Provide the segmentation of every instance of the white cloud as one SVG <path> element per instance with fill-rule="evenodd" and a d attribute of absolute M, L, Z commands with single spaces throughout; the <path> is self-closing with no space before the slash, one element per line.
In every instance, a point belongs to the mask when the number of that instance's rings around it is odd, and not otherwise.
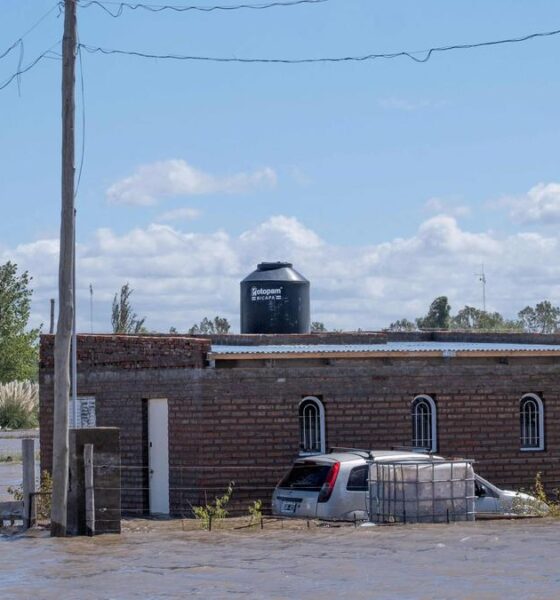
<path fill-rule="evenodd" d="M 137 314 L 147 317 L 148 327 L 162 331 L 174 326 L 183 331 L 204 316 L 225 315 L 238 327 L 239 301 L 239 283 L 260 261 L 287 260 L 311 281 L 313 319 L 323 321 L 330 328 L 381 328 L 397 318 L 421 316 L 435 295 L 447 294 L 455 310 L 466 304 L 481 305 L 481 290 L 476 274 L 484 262 L 488 280 L 487 293 L 489 308 L 512 317 L 523 307 L 546 298 L 560 305 L 560 234 L 522 233 L 502 237 L 492 232 L 465 231 L 452 216 L 438 215 L 423 222 L 414 235 L 374 244 L 334 245 L 293 217 L 277 215 L 236 237 L 222 231 L 206 234 L 194 233 L 164 224 L 154 224 L 119 234 L 108 228 L 98 230 L 93 238 L 78 246 L 78 317 L 80 330 L 89 331 L 89 282 L 94 286 L 94 330 L 107 332 L 110 322 L 110 307 L 113 294 L 128 280 L 134 289 L 133 302 Z M 39 240 L 0 252 L 0 263 L 12 259 L 34 276 L 33 323 L 48 321 L 49 298 L 57 296 L 57 240 Z"/>
<path fill-rule="evenodd" d="M 505 198 L 499 201 L 497 204 L 509 208 L 510 217 L 516 222 L 530 224 L 558 224 L 560 221 L 560 183 L 551 182 L 547 184 L 540 183 L 531 188 L 524 196 Z"/>
<path fill-rule="evenodd" d="M 188 207 L 184 207 L 180 208 L 167 211 L 157 216 L 156 219 L 158 221 L 170 222 L 179 221 L 185 221 L 194 220 L 200 216 L 200 210 L 194 208 Z"/>
<path fill-rule="evenodd" d="M 427 200 L 424 205 L 424 209 L 429 212 L 448 215 L 456 217 L 465 217 L 470 215 L 471 211 L 470 207 L 436 197 L 432 197 Z"/>
<path fill-rule="evenodd" d="M 252 230 L 247 231 L 241 234 L 240 239 L 245 245 L 251 248 L 262 247 L 265 252 L 281 253 L 286 246 L 290 246 L 295 249 L 302 250 L 310 250 L 314 248 L 320 247 L 323 243 L 317 234 L 303 225 L 295 218 L 279 215 L 272 217 Z"/>
<path fill-rule="evenodd" d="M 273 187 L 276 183 L 276 174 L 274 170 L 268 167 L 249 173 L 241 172 L 233 175 L 220 177 L 206 173 L 190 165 L 186 161 L 176 159 L 156 162 L 151 164 L 139 166 L 133 174 L 118 181 L 110 186 L 107 191 L 107 200 L 112 203 L 144 206 L 157 204 L 159 200 L 166 197 L 200 195 L 219 193 L 233 194 L 246 192 L 263 187 Z"/>

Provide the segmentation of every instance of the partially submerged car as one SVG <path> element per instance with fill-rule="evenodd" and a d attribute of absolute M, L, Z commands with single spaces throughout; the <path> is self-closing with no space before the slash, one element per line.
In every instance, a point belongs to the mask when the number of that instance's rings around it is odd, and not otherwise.
<path fill-rule="evenodd" d="M 479 518 L 490 518 L 498 516 L 546 516 L 549 512 L 549 506 L 544 502 L 526 493 L 518 491 L 504 490 L 499 488 L 477 474 L 475 477 L 475 493 L 476 497 L 475 506 L 476 513 Z"/>
<path fill-rule="evenodd" d="M 445 458 L 440 456 L 400 450 L 380 450 L 370 451 L 341 449 L 325 454 L 302 457 L 296 460 L 289 471 L 276 487 L 272 500 L 272 513 L 277 516 L 351 521 L 368 519 L 369 513 L 368 509 L 370 464 L 394 464 L 399 463 L 424 468 L 430 465 L 444 464 Z M 471 489 L 474 474 L 474 500 L 471 495 L 471 505 L 476 516 L 523 515 L 546 514 L 547 506 L 532 496 L 523 493 L 500 489 L 474 473 L 471 466 Z M 376 471 L 375 467 L 370 470 L 374 479 Z"/>

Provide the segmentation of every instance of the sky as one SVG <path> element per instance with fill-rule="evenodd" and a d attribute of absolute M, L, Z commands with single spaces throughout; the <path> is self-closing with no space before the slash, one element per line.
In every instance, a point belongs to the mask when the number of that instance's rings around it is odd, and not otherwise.
<path fill-rule="evenodd" d="M 440 53 L 422 65 L 405 58 L 352 63 L 291 65 L 194 62 L 83 53 L 77 79 L 77 164 L 84 162 L 77 197 L 77 291 L 79 331 L 110 331 L 111 299 L 123 283 L 130 282 L 134 309 L 152 331 L 185 330 L 205 316 L 224 315 L 239 328 L 239 281 L 261 261 L 288 260 L 311 281 L 312 318 L 336 329 L 380 329 L 398 318 L 422 316 L 435 296 L 447 295 L 455 312 L 466 304 L 482 308 L 481 264 L 487 276 L 487 308 L 513 318 L 522 307 L 547 299 L 560 305 L 560 79 L 557 75 L 560 35 L 516 44 Z M 501 39 L 560 28 L 560 3 L 554 0 L 472 0 L 468 2 L 393 0 L 330 0 L 320 3 L 256 10 L 157 13 L 125 10 L 120 18 L 112 18 L 96 5 L 78 8 L 79 39 L 85 45 L 153 53 L 245 58 L 291 58 L 361 55 Z M 32 324 L 48 327 L 49 299 L 57 296 L 58 236 L 60 221 L 60 60 L 52 54 L 0 93 L 0 264 L 11 259 L 33 276 Z M 55 9 L 24 38 L 23 66 L 61 40 L 63 23 L 53 0 L 0 0 L 0 54 L 53 7 Z M 0 59 L 0 85 L 18 69 L 19 49 Z M 197 0 L 197 6 L 214 6 L 214 0 Z"/>

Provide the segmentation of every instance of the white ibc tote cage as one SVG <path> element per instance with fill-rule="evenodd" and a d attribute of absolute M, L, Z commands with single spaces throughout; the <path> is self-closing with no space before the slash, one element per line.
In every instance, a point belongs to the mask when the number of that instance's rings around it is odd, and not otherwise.
<path fill-rule="evenodd" d="M 414 459 L 392 461 L 371 462 L 368 487 L 368 510 L 370 522 L 382 524 L 393 523 L 448 523 L 458 521 L 475 521 L 475 476 L 471 460 L 464 459 L 415 461 Z"/>

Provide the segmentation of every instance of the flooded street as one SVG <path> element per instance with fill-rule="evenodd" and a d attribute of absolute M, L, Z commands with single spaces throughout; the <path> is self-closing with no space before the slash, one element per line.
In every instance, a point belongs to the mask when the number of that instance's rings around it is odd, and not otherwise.
<path fill-rule="evenodd" d="M 35 530 L 26 535 L 0 535 L 0 599 L 5 600 L 45 600 L 160 599 L 191 598 L 308 599 L 329 598 L 423 600 L 481 600 L 516 599 L 555 600 L 560 598 L 560 520 L 537 519 L 517 521 L 485 521 L 469 524 L 380 527 L 367 529 L 348 526 L 328 528 L 289 524 L 267 521 L 264 529 L 199 531 L 195 522 L 128 520 L 123 523 L 124 534 L 85 538 L 51 539 L 46 531 Z M 0 499 L 8 486 L 21 483 L 21 463 L 0 463 Z M 17 452 L 21 445 L 20 439 L 0 439 L 0 452 Z"/>
<path fill-rule="evenodd" d="M 344 528 L 248 531 L 181 531 L 181 521 L 156 523 L 141 521 L 128 522 L 123 535 L 67 539 L 0 537 L 0 597 L 4 599 L 74 599 L 195 598 L 316 599 L 320 598 L 431 599 L 556 599 L 560 597 L 560 522 L 549 520 L 480 522 L 471 524 L 387 527 L 367 529 Z"/>
<path fill-rule="evenodd" d="M 18 431 L 4 431 L 0 432 L 0 501 L 13 500 L 12 496 L 8 492 L 8 487 L 16 487 L 21 486 L 22 480 L 22 466 L 21 462 L 22 444 L 21 440 L 25 437 L 30 437 L 35 439 L 35 450 L 38 458 L 39 446 L 38 430 L 22 430 Z M 37 485 L 39 477 L 39 462 L 37 459 L 36 467 Z"/>

